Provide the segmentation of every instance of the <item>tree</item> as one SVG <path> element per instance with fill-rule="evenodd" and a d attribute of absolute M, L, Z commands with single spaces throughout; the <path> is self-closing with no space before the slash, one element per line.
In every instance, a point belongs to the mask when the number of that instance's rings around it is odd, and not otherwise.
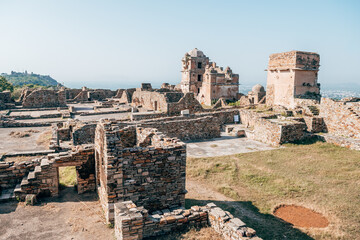
<path fill-rule="evenodd" d="M 13 85 L 6 80 L 5 77 L 1 76 L 0 77 L 0 92 L 3 91 L 10 90 L 12 92 L 14 89 Z"/>

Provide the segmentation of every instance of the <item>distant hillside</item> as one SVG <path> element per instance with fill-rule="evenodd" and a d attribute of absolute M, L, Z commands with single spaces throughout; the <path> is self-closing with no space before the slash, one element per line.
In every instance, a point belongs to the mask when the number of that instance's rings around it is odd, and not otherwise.
<path fill-rule="evenodd" d="M 14 85 L 15 86 L 21 86 L 29 84 L 31 84 L 43 86 L 57 86 L 58 84 L 59 83 L 48 75 L 43 75 L 31 73 L 26 72 L 28 71 L 22 72 L 16 72 L 12 71 L 11 74 L 3 73 L 0 75 L 5 77 L 7 81 Z"/>

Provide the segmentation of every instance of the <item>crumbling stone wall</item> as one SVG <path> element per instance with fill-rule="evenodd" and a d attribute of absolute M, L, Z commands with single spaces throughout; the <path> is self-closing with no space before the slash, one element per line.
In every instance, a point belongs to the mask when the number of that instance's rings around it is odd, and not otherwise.
<path fill-rule="evenodd" d="M 59 167 L 76 166 L 78 187 L 78 193 L 95 190 L 95 181 L 94 158 L 94 147 L 82 145 L 75 148 L 71 151 L 53 154 L 49 154 L 46 158 L 42 158 L 39 163 L 34 169 L 30 169 L 21 182 L 20 186 L 15 189 L 15 195 L 19 198 L 23 200 L 27 194 L 34 194 L 40 196 L 58 196 L 59 192 L 59 178 L 58 169 Z"/>
<path fill-rule="evenodd" d="M 282 120 L 275 116 L 268 116 L 262 115 L 253 111 L 244 109 L 240 109 L 240 120 L 243 125 L 252 130 L 247 132 L 247 136 L 252 139 L 263 142 L 269 144 L 273 146 L 278 146 L 284 143 L 298 141 L 305 139 L 306 135 L 306 124 L 302 122 L 287 120 Z"/>
<path fill-rule="evenodd" d="M 83 90 L 81 89 L 65 89 L 65 93 L 67 101 L 68 100 L 72 100 Z"/>
<path fill-rule="evenodd" d="M 116 239 L 120 240 L 141 239 L 158 236 L 192 227 L 201 227 L 210 226 L 227 240 L 238 239 L 236 240 L 254 239 L 261 240 L 256 235 L 255 230 L 246 226 L 246 224 L 239 219 L 234 217 L 228 212 L 223 210 L 212 203 L 210 203 L 202 207 L 194 206 L 190 209 L 185 210 L 184 208 L 166 209 L 161 211 L 151 212 L 141 206 L 138 206 L 131 201 L 127 201 L 123 202 L 115 203 L 115 235 Z"/>
<path fill-rule="evenodd" d="M 66 106 L 65 99 L 65 91 L 46 90 L 38 89 L 40 90 L 35 90 L 25 97 L 24 98 L 22 102 L 22 106 L 25 108 L 32 108 L 53 107 L 61 107 Z"/>
<path fill-rule="evenodd" d="M 138 88 L 133 94 L 132 99 L 132 106 L 138 107 L 141 106 L 149 110 L 164 112 L 166 113 L 168 110 L 168 104 L 165 95 L 159 92 L 142 90 L 143 89 Z"/>
<path fill-rule="evenodd" d="M 103 120 L 97 125 L 95 138 L 97 178 L 100 185 L 99 196 L 108 222 L 113 222 L 114 218 L 114 202 L 131 200 L 135 203 L 151 211 L 159 210 L 176 206 L 183 206 L 185 199 L 185 169 L 186 163 L 185 144 L 175 139 L 171 139 L 164 137 L 160 137 L 160 133 L 155 131 L 151 139 L 151 145 L 147 146 L 137 146 L 136 128 L 133 126 L 120 129 L 116 122 L 112 122 L 107 120 Z"/>
<path fill-rule="evenodd" d="M 337 101 L 327 98 L 322 98 L 320 106 L 320 117 L 323 117 L 327 130 L 329 133 L 351 138 L 360 139 L 360 111 L 356 109 L 360 108 L 360 102 Z"/>
<path fill-rule="evenodd" d="M 186 93 L 180 100 L 176 102 L 172 102 L 168 104 L 168 115 L 176 115 L 180 114 L 182 110 L 188 109 L 191 114 L 196 112 L 200 112 L 203 111 L 203 108 L 199 102 L 195 98 L 194 93 L 188 92 L 190 93 Z"/>
<path fill-rule="evenodd" d="M 210 139 L 213 138 L 220 137 L 220 127 L 218 119 L 208 116 L 201 117 L 192 119 L 185 119 L 164 121 L 162 122 L 160 118 L 156 121 L 150 122 L 142 122 L 139 126 L 145 127 L 156 128 L 170 137 L 176 137 L 182 140 Z"/>
<path fill-rule="evenodd" d="M 94 143 L 95 133 L 96 123 L 91 123 L 93 124 L 89 124 L 81 125 L 83 124 L 78 124 L 73 128 L 72 135 L 73 144 L 76 145 L 86 144 L 90 143 Z"/>
<path fill-rule="evenodd" d="M 131 104 L 132 103 L 132 99 L 133 93 L 137 90 L 134 88 L 130 88 L 132 89 L 125 89 L 122 93 L 122 95 L 120 99 L 119 98 L 119 103 L 127 104 Z"/>

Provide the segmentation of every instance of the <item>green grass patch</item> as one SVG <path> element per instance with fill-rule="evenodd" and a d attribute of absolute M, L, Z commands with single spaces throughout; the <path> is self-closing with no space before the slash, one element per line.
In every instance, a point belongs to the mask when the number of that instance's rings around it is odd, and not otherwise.
<path fill-rule="evenodd" d="M 74 166 L 71 166 L 67 167 L 60 167 L 59 170 L 59 181 L 60 185 L 67 186 L 75 186 L 77 183 L 76 169 Z"/>

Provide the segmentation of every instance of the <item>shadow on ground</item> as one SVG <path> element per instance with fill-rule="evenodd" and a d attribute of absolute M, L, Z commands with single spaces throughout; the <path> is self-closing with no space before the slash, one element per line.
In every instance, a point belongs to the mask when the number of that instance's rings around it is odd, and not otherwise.
<path fill-rule="evenodd" d="M 96 192 L 87 192 L 79 195 L 74 187 L 64 187 L 59 191 L 59 196 L 55 197 L 40 197 L 35 205 L 37 206 L 41 206 L 48 203 L 55 202 L 59 203 L 66 202 L 89 202 L 98 201 L 98 196 Z M 0 214 L 7 214 L 15 211 L 16 210 L 18 205 L 18 201 L 14 200 L 13 201 L 2 203 L 0 203 Z"/>
<path fill-rule="evenodd" d="M 264 214 L 259 212 L 258 208 L 253 205 L 252 202 L 246 201 L 235 201 L 233 202 L 227 201 L 199 200 L 191 199 L 186 199 L 185 203 L 185 207 L 188 208 L 195 205 L 199 205 L 200 206 L 212 202 L 224 210 L 228 211 L 236 217 L 239 218 L 246 223 L 248 227 L 255 229 L 259 237 L 265 240 L 281 240 L 286 239 L 297 240 L 313 240 L 313 238 L 309 236 L 305 233 L 295 228 L 290 224 L 282 220 L 271 214 Z M 234 206 L 235 205 L 242 209 L 248 210 L 244 212 L 251 212 L 251 216 L 248 214 L 241 214 L 239 210 L 238 212 Z"/>

